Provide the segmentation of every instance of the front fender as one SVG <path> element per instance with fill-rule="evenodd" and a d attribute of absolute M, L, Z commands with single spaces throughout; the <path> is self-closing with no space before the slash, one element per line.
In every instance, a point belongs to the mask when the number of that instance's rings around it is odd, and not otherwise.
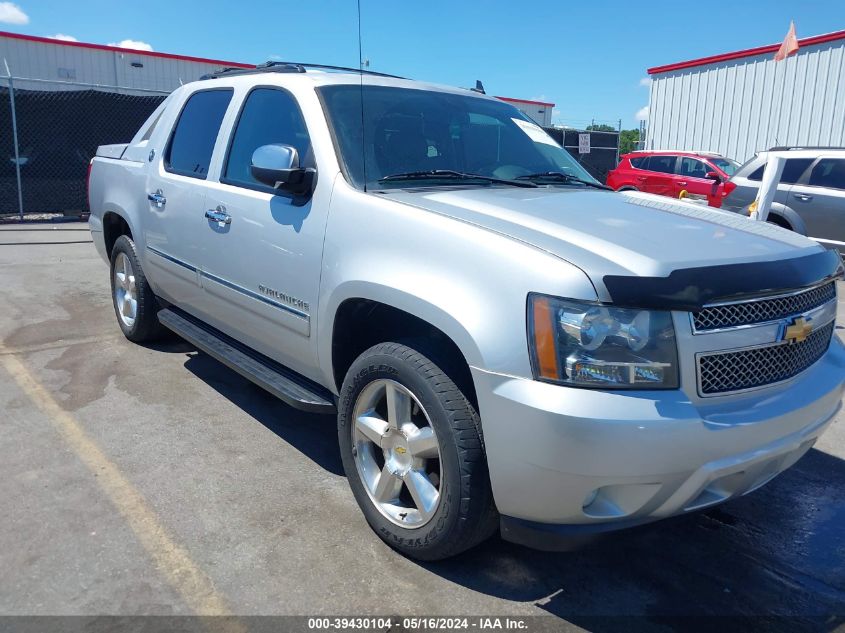
<path fill-rule="evenodd" d="M 477 344 L 476 338 L 467 326 L 468 311 L 472 309 L 473 299 L 462 300 L 455 296 L 450 297 L 438 302 L 411 292 L 406 288 L 391 286 L 371 280 L 356 280 L 343 283 L 332 292 L 325 306 L 324 315 L 336 315 L 341 305 L 346 301 L 352 299 L 366 299 L 387 305 L 418 317 L 446 334 L 459 348 L 470 365 L 477 365 L 483 362 L 483 356 Z M 319 350 L 321 367 L 331 367 L 332 361 L 331 341 L 333 337 L 334 319 L 321 319 L 321 331 L 318 339 L 324 343 Z M 333 376 L 333 367 L 328 373 L 327 378 Z M 453 306 L 453 311 L 446 309 L 447 304 Z"/>

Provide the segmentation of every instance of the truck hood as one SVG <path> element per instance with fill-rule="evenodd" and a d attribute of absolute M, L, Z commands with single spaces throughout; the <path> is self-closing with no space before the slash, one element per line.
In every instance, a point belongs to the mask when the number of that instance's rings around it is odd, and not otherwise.
<path fill-rule="evenodd" d="M 535 189 L 484 188 L 405 190 L 390 192 L 387 196 L 403 203 L 477 225 L 542 249 L 579 267 L 590 277 L 603 300 L 602 281 L 606 276 L 666 277 L 678 270 L 799 258 L 825 250 L 816 243 L 795 233 L 732 213 L 639 192 L 618 193 L 595 190 L 543 187 Z"/>

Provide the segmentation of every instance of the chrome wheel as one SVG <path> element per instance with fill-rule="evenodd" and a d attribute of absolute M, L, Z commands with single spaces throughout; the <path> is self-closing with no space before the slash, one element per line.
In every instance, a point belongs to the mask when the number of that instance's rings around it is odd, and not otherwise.
<path fill-rule="evenodd" d="M 138 304 L 137 300 L 136 279 L 131 262 L 125 253 L 121 252 L 116 255 L 114 266 L 114 298 L 116 309 L 120 319 L 126 327 L 132 328 L 136 320 Z"/>
<path fill-rule="evenodd" d="M 413 393 L 397 381 L 381 379 L 368 384 L 358 396 L 353 410 L 352 439 L 352 451 L 358 474 L 369 496 L 382 515 L 399 526 L 412 529 L 421 527 L 430 521 L 439 506 L 442 476 L 442 463 L 438 441 L 428 415 Z"/>

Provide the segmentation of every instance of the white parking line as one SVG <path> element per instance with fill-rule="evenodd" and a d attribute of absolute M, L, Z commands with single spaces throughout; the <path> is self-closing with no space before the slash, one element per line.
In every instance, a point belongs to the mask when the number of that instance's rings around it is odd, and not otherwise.
<path fill-rule="evenodd" d="M 60 435 L 77 456 L 96 477 L 97 482 L 111 502 L 124 518 L 160 572 L 182 597 L 190 608 L 198 615 L 231 615 L 225 599 L 215 588 L 213 583 L 191 558 L 186 549 L 175 542 L 141 494 L 126 478 L 119 469 L 88 436 L 76 420 L 58 404 L 49 392 L 8 348 L 0 345 L 0 363 L 30 399 L 53 423 Z M 226 621 L 227 631 L 246 629 L 237 622 Z"/>

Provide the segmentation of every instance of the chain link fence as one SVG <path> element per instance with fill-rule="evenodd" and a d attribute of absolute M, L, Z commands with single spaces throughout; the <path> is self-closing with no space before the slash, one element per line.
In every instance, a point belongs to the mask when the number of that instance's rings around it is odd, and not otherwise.
<path fill-rule="evenodd" d="M 166 96 L 165 92 L 131 91 L 115 86 L 90 85 L 65 82 L 50 82 L 18 77 L 0 78 L 0 218 L 32 216 L 38 214 L 82 215 L 88 211 L 86 187 L 87 168 L 99 145 L 128 142 L 146 119 Z"/>
<path fill-rule="evenodd" d="M 82 215 L 89 211 L 86 188 L 87 168 L 99 145 L 128 142 L 148 117 L 166 96 L 168 92 L 20 77 L 0 77 L 0 219 L 30 217 L 43 214 Z M 547 128 L 548 132 L 563 146 L 595 177 L 604 183 L 608 171 L 616 166 L 618 158 L 619 132 Z M 590 153 L 579 153 L 578 133 L 590 133 Z"/>

